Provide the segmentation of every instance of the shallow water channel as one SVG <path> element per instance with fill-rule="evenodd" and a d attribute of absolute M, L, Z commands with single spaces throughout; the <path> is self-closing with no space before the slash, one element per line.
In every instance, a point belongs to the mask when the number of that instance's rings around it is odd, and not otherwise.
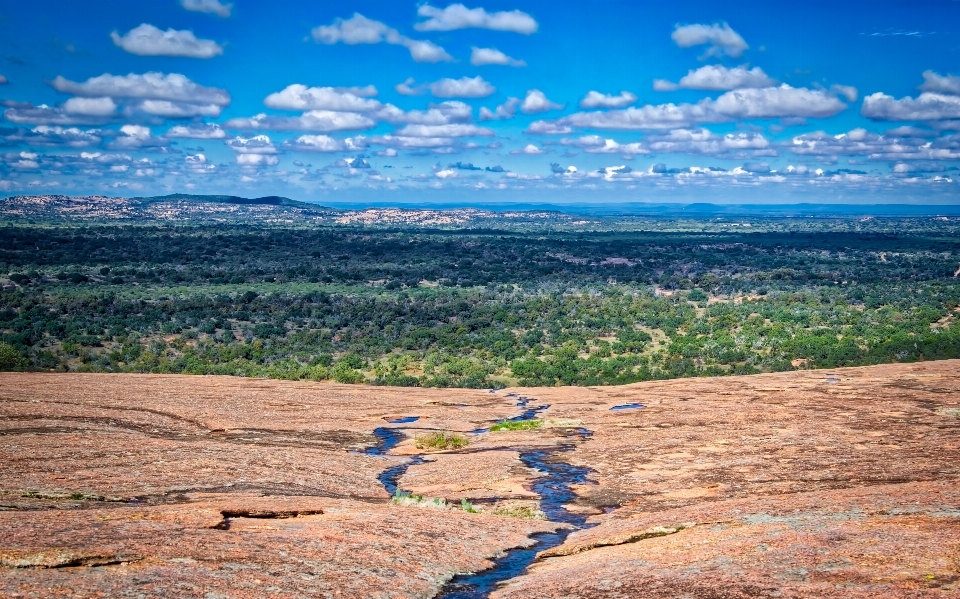
<path fill-rule="evenodd" d="M 568 511 L 563 506 L 576 499 L 570 485 L 586 483 L 591 469 L 568 464 L 558 459 L 558 454 L 574 450 L 574 445 L 570 443 L 553 448 L 516 449 L 525 465 L 544 474 L 532 481 L 531 490 L 540 496 L 540 507 L 549 521 L 567 524 L 571 526 L 554 532 L 534 535 L 537 544 L 527 548 L 511 550 L 495 560 L 493 567 L 478 573 L 457 575 L 442 588 L 436 599 L 485 599 L 501 584 L 524 573 L 539 552 L 562 544 L 568 535 L 575 530 L 591 526 L 586 521 L 587 515 Z M 374 431 L 378 441 L 378 445 L 366 451 L 370 454 L 384 455 L 404 438 L 403 432 L 382 426 Z M 411 460 L 385 470 L 378 478 L 392 496 L 398 489 L 398 480 L 411 465 L 423 463 L 422 456 L 415 456 Z M 509 421 L 533 420 L 550 405 L 529 407 L 530 398 L 519 396 L 516 406 L 524 411 Z M 590 430 L 579 428 L 576 435 L 582 439 L 590 438 Z M 489 432 L 489 428 L 481 428 L 470 432 L 477 434 Z M 508 397 L 517 397 L 511 393 Z"/>

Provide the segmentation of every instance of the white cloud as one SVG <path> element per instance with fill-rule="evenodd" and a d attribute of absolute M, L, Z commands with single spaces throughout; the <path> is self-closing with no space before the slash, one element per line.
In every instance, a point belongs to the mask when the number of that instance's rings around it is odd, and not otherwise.
<path fill-rule="evenodd" d="M 358 13 L 354 13 L 352 17 L 348 19 L 337 18 L 330 26 L 319 26 L 310 31 L 316 43 L 333 44 L 342 42 L 349 45 L 386 43 L 406 47 L 410 52 L 413 59 L 417 62 L 427 62 L 431 63 L 454 60 L 442 47 L 431 42 L 423 40 L 414 40 L 402 35 L 395 29 L 389 27 L 383 23 L 375 20 L 369 19 Z"/>
<path fill-rule="evenodd" d="M 241 166 L 253 167 L 260 166 L 274 166 L 278 164 L 279 160 L 277 156 L 261 154 L 236 154 L 236 163 Z"/>
<path fill-rule="evenodd" d="M 960 118 L 960 96 L 956 96 L 929 92 L 923 92 L 916 98 L 905 97 L 897 100 L 891 96 L 878 92 L 864 97 L 861 111 L 862 115 L 874 120 L 905 121 L 933 121 Z"/>
<path fill-rule="evenodd" d="M 518 67 L 526 66 L 526 61 L 515 59 L 494 48 L 481 48 L 474 46 L 472 48 L 470 63 L 475 66 L 494 65 L 498 65 Z"/>
<path fill-rule="evenodd" d="M 138 150 L 162 148 L 169 145 L 169 141 L 164 138 L 153 137 L 150 128 L 141 125 L 131 124 L 125 124 L 120 129 L 120 134 L 105 146 L 110 149 L 129 150 Z"/>
<path fill-rule="evenodd" d="M 398 152 L 392 148 L 386 148 L 386 149 L 374 153 L 378 156 L 383 157 L 394 157 L 398 156 Z"/>
<path fill-rule="evenodd" d="M 830 90 L 845 98 L 849 102 L 855 102 L 858 97 L 858 91 L 857 87 L 838 84 L 832 84 Z"/>
<path fill-rule="evenodd" d="M 528 35 L 536 32 L 539 24 L 528 14 L 518 10 L 489 13 L 482 8 L 469 9 L 460 3 L 450 5 L 443 10 L 426 4 L 422 5 L 418 8 L 418 16 L 427 18 L 428 20 L 415 24 L 414 28 L 420 31 L 447 31 L 468 28 L 479 28 L 503 31 L 508 31 Z"/>
<path fill-rule="evenodd" d="M 170 29 L 163 31 L 150 24 L 144 23 L 121 36 L 115 30 L 110 34 L 114 44 L 129 53 L 144 56 L 169 56 L 207 59 L 223 54 L 223 48 L 214 41 L 199 39 L 189 30 L 179 30 Z"/>
<path fill-rule="evenodd" d="M 412 87 L 415 83 L 415 78 L 409 77 L 404 81 L 394 86 L 395 91 L 400 94 L 410 96 L 423 95 L 425 92 L 424 86 Z"/>
<path fill-rule="evenodd" d="M 812 90 L 805 88 L 795 88 L 784 84 L 778 87 L 733 90 L 722 95 L 712 103 L 713 110 L 719 115 L 731 119 L 794 117 L 813 118 L 823 118 L 835 115 L 848 107 L 833 95 L 821 90 Z"/>
<path fill-rule="evenodd" d="M 215 14 L 221 17 L 229 17 L 233 4 L 224 4 L 217 0 L 181 0 L 181 6 L 186 9 L 191 11 Z"/>
<path fill-rule="evenodd" d="M 679 88 L 709 90 L 714 91 L 747 88 L 760 88 L 774 86 L 776 81 L 771 78 L 759 67 L 748 69 L 743 66 L 732 68 L 728 68 L 721 65 L 707 65 L 695 70 L 689 70 L 687 74 L 681 78 L 678 84 L 659 79 L 654 81 L 654 90 L 659 91 L 671 91 Z"/>
<path fill-rule="evenodd" d="M 62 107 L 53 107 L 43 104 L 35 106 L 28 103 L 8 103 L 8 108 L 4 111 L 3 115 L 6 120 L 19 124 L 56 125 L 91 125 L 102 124 L 108 121 L 106 117 L 77 114 L 71 114 L 64 111 Z"/>
<path fill-rule="evenodd" d="M 520 149 L 511 151 L 510 154 L 517 155 L 523 154 L 524 155 L 540 155 L 548 153 L 544 150 L 533 144 L 529 144 L 524 147 Z"/>
<path fill-rule="evenodd" d="M 345 147 L 343 143 L 336 139 L 325 135 L 303 135 L 293 140 L 291 140 L 284 143 L 284 147 L 291 150 L 301 151 L 322 152 L 337 152 L 344 151 Z"/>
<path fill-rule="evenodd" d="M 485 107 L 480 107 L 479 117 L 481 121 L 508 119 L 513 118 L 520 103 L 520 99 L 513 97 L 509 97 L 505 103 L 496 107 L 495 111 L 491 111 Z"/>
<path fill-rule="evenodd" d="M 370 140 L 372 144 L 410 150 L 437 149 L 451 148 L 456 144 L 456 140 L 452 138 L 444 137 L 424 138 L 426 137 L 411 137 L 388 135 L 374 137 Z"/>
<path fill-rule="evenodd" d="M 261 155 L 276 154 L 278 150 L 267 135 L 258 135 L 250 138 L 239 136 L 225 141 L 225 145 L 239 154 L 256 154 Z"/>
<path fill-rule="evenodd" d="M 181 74 L 174 73 L 166 74 L 155 72 L 149 72 L 141 75 L 132 73 L 125 76 L 117 76 L 106 74 L 91 78 L 81 83 L 68 80 L 59 75 L 50 83 L 57 91 L 84 97 L 101 97 L 149 99 L 223 106 L 230 104 L 230 97 L 226 90 L 200 86 Z"/>
<path fill-rule="evenodd" d="M 770 146 L 769 142 L 762 134 L 750 132 L 729 133 L 721 136 L 703 128 L 696 129 L 681 129 L 671 130 L 668 134 L 649 136 L 647 145 L 651 151 L 659 153 L 677 153 L 711 155 L 722 155 L 732 151 L 753 150 L 763 150 Z"/>
<path fill-rule="evenodd" d="M 311 110 L 298 117 L 277 117 L 259 114 L 251 118 L 236 118 L 230 119 L 223 124 L 224 128 L 242 130 L 277 130 L 330 132 L 335 131 L 363 130 L 373 128 L 377 123 L 366 115 L 356 113 L 319 110 Z"/>
<path fill-rule="evenodd" d="M 561 145 L 582 148 L 586 153 L 599 154 L 612 154 L 616 153 L 631 156 L 647 154 L 651 153 L 642 143 L 636 142 L 625 144 L 621 144 L 612 139 L 602 137 L 594 135 L 580 137 L 577 139 L 564 139 L 560 141 Z"/>
<path fill-rule="evenodd" d="M 102 140 L 102 132 L 96 129 L 84 131 L 74 127 L 66 128 L 59 126 L 40 125 L 30 130 L 19 129 L 15 132 L 0 137 L 5 144 L 23 143 L 33 146 L 42 146 L 80 148 L 99 145 Z"/>
<path fill-rule="evenodd" d="M 529 125 L 525 133 L 538 134 L 568 134 L 574 132 L 571 126 L 567 124 L 563 124 L 555 121 L 538 120 L 540 121 L 535 121 Z"/>
<path fill-rule="evenodd" d="M 580 102 L 580 107 L 585 109 L 602 108 L 622 108 L 631 104 L 637 100 L 637 96 L 627 91 L 622 91 L 617 95 L 603 94 L 599 92 L 590 90 Z"/>
<path fill-rule="evenodd" d="M 494 132 L 489 129 L 470 124 L 458 124 L 428 125 L 412 124 L 404 127 L 395 133 L 398 135 L 408 137 L 457 137 L 480 136 L 493 136 Z"/>
<path fill-rule="evenodd" d="M 200 116 L 218 117 L 224 107 L 214 104 L 197 104 L 177 102 L 173 102 L 165 100 L 144 100 L 128 108 L 128 112 L 134 112 L 139 111 L 144 113 L 162 117 L 175 119 L 180 118 L 188 118 Z"/>
<path fill-rule="evenodd" d="M 733 90 L 725 93 L 715 100 L 708 98 L 694 104 L 673 104 L 647 105 L 617 110 L 575 113 L 552 122 L 540 121 L 531 125 L 528 131 L 532 133 L 569 132 L 570 127 L 622 130 L 665 129 L 683 128 L 699 123 L 721 122 L 742 119 L 784 118 L 788 117 L 821 118 L 833 116 L 848 106 L 827 91 L 802 88 L 793 88 L 785 84 L 778 87 Z"/>
<path fill-rule="evenodd" d="M 193 155 L 186 155 L 184 158 L 185 167 L 191 174 L 211 174 L 216 172 L 216 165 L 210 164 L 204 154 L 200 153 Z"/>
<path fill-rule="evenodd" d="M 719 56 L 724 53 L 734 58 L 739 58 L 748 47 L 744 39 L 726 23 L 709 25 L 697 24 L 676 27 L 670 38 L 679 46 L 685 48 L 700 45 L 710 45 L 705 56 Z"/>
<path fill-rule="evenodd" d="M 925 82 L 918 87 L 921 91 L 956 95 L 960 95 L 960 76 L 952 75 L 940 75 L 932 70 L 928 70 L 922 73 Z"/>
<path fill-rule="evenodd" d="M 544 93 L 537 89 L 533 89 L 528 91 L 523 101 L 520 106 L 520 110 L 526 114 L 530 114 L 562 109 L 563 105 L 557 104 L 547 99 Z"/>
<path fill-rule="evenodd" d="M 0 84 L 6 84 L 8 83 L 8 79 L 4 76 L 1 73 L 0 76 Z"/>
<path fill-rule="evenodd" d="M 460 175 L 456 170 L 452 169 L 442 169 L 444 170 L 439 170 L 434 173 L 436 177 L 442 179 L 452 178 L 456 178 Z"/>
<path fill-rule="evenodd" d="M 890 161 L 899 160 L 955 160 L 960 158 L 960 141 L 950 136 L 931 141 L 924 138 L 929 132 L 907 128 L 902 131 L 893 130 L 881 135 L 860 128 L 836 135 L 830 135 L 821 131 L 795 136 L 792 141 L 791 150 L 794 154 L 801 155 L 828 157 L 860 155 L 872 160 Z M 914 135 L 916 133 L 923 134 L 923 137 Z"/>
<path fill-rule="evenodd" d="M 173 138 L 202 139 L 222 139 L 226 137 L 226 134 L 218 124 L 198 124 L 178 125 L 173 127 L 164 134 L 164 137 Z"/>
<path fill-rule="evenodd" d="M 413 124 L 438 125 L 461 122 L 469 122 L 472 118 L 472 107 L 460 101 L 445 101 L 438 104 L 431 104 L 428 110 L 423 111 L 419 110 L 404 111 L 391 104 L 386 105 L 374 115 L 379 120 L 395 124 Z"/>
<path fill-rule="evenodd" d="M 116 111 L 117 107 L 111 98 L 107 97 L 93 98 L 79 98 L 75 97 L 67 100 L 62 107 L 64 112 L 69 114 L 100 117 L 105 117 L 113 115 Z"/>
<path fill-rule="evenodd" d="M 383 106 L 379 101 L 365 98 L 350 92 L 340 91 L 332 87 L 310 87 L 300 84 L 293 84 L 278 92 L 272 93 L 265 98 L 264 103 L 267 107 L 278 109 L 303 111 L 310 110 L 324 110 L 354 112 L 364 112 L 377 110 Z"/>
<path fill-rule="evenodd" d="M 459 79 L 444 78 L 429 84 L 428 87 L 432 95 L 436 97 L 443 98 L 463 97 L 464 98 L 477 98 L 486 97 L 495 93 L 496 88 L 479 76 L 473 78 L 463 77 Z"/>

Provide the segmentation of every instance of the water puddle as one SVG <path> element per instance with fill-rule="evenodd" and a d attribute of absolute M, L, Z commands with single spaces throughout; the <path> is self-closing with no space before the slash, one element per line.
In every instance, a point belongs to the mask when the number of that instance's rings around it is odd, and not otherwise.
<path fill-rule="evenodd" d="M 400 417 L 388 420 L 388 423 L 395 424 L 400 424 L 416 422 L 420 418 L 417 416 L 403 416 L 405 417 Z"/>
<path fill-rule="evenodd" d="M 840 382 L 840 378 L 829 374 L 825 380 L 826 383 L 838 383 Z"/>
<path fill-rule="evenodd" d="M 616 411 L 636 409 L 641 409 L 645 407 L 642 403 L 631 403 L 629 404 L 625 404 L 614 406 L 609 409 L 612 411 Z"/>

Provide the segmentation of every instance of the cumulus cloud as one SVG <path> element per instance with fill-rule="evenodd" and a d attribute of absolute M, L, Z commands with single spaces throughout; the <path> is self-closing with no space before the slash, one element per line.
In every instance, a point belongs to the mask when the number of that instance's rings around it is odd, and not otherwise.
<path fill-rule="evenodd" d="M 480 120 L 484 121 L 508 119 L 513 118 L 520 103 L 519 98 L 511 97 L 503 104 L 498 106 L 492 111 L 485 107 L 481 107 L 479 113 Z"/>
<path fill-rule="evenodd" d="M 149 72 L 141 75 L 132 73 L 124 76 L 116 76 L 109 74 L 93 77 L 84 82 L 73 82 L 59 75 L 50 83 L 57 91 L 83 97 L 103 97 L 148 99 L 200 104 L 212 104 L 224 107 L 230 103 L 230 96 L 226 90 L 198 85 L 183 75 L 175 73 L 165 74 L 157 72 Z"/>
<path fill-rule="evenodd" d="M 110 149 L 127 150 L 137 150 L 160 149 L 170 144 L 167 139 L 153 136 L 150 128 L 141 125 L 131 124 L 125 124 L 120 129 L 120 134 L 108 143 L 106 147 Z"/>
<path fill-rule="evenodd" d="M 279 158 L 273 155 L 259 154 L 236 154 L 236 161 L 238 165 L 247 167 L 270 166 L 276 166 L 279 162 Z"/>
<path fill-rule="evenodd" d="M 896 121 L 935 121 L 960 118 L 960 96 L 929 92 L 923 92 L 916 98 L 905 97 L 898 100 L 881 92 L 864 97 L 861 111 L 862 115 L 873 120 Z"/>
<path fill-rule="evenodd" d="M 533 144 L 528 144 L 523 148 L 511 151 L 510 154 L 517 155 L 540 155 L 545 154 L 548 152 Z"/>
<path fill-rule="evenodd" d="M 838 84 L 833 84 L 830 88 L 833 92 L 845 98 L 849 102 L 855 102 L 858 97 L 858 91 L 857 87 Z"/>
<path fill-rule="evenodd" d="M 231 118 L 222 125 L 225 129 L 246 130 L 278 130 L 326 132 L 370 129 L 376 126 L 376 122 L 364 114 L 321 110 L 312 110 L 296 117 L 278 117 L 259 114 L 251 118 Z"/>
<path fill-rule="evenodd" d="M 469 122 L 472 118 L 472 107 L 460 101 L 445 101 L 438 104 L 431 104 L 427 110 L 418 110 L 404 111 L 391 104 L 386 105 L 373 115 L 379 120 L 395 124 L 411 124 L 440 125 L 452 123 Z"/>
<path fill-rule="evenodd" d="M 561 123 L 557 121 L 540 120 L 531 123 L 525 131 L 525 133 L 538 134 L 568 134 L 573 132 L 572 128 L 569 124 Z"/>
<path fill-rule="evenodd" d="M 625 144 L 621 144 L 612 139 L 594 135 L 584 136 L 577 139 L 561 139 L 560 145 L 576 147 L 582 149 L 587 153 L 598 154 L 613 154 L 618 153 L 627 156 L 633 156 L 651 153 L 642 143 L 636 142 Z"/>
<path fill-rule="evenodd" d="M 654 81 L 654 90 L 659 91 L 670 91 L 680 88 L 718 91 L 745 88 L 761 88 L 774 86 L 776 81 L 768 76 L 759 66 L 749 69 L 743 66 L 732 68 L 728 68 L 721 65 L 707 65 L 695 70 L 691 70 L 676 84 L 666 80 L 658 79 Z"/>
<path fill-rule="evenodd" d="M 270 155 L 277 154 L 278 150 L 267 135 L 258 135 L 248 138 L 238 136 L 225 141 L 225 145 L 240 155 Z"/>
<path fill-rule="evenodd" d="M 517 60 L 494 48 L 481 48 L 474 46 L 472 48 L 470 63 L 475 66 L 494 65 L 498 65 L 518 67 L 526 66 L 526 62 L 522 60 Z"/>
<path fill-rule="evenodd" d="M 337 18 L 331 25 L 316 27 L 310 32 L 317 43 L 331 44 L 344 43 L 349 45 L 386 43 L 406 47 L 410 52 L 413 59 L 417 62 L 428 62 L 433 63 L 454 60 L 442 47 L 428 41 L 414 40 L 402 35 L 395 29 L 389 27 L 383 23 L 375 20 L 369 19 L 358 13 L 354 13 L 352 17 L 348 19 Z"/>
<path fill-rule="evenodd" d="M 533 89 L 528 91 L 520 106 L 520 110 L 526 114 L 540 113 L 552 110 L 559 110 L 563 108 L 563 105 L 552 102 L 546 98 L 545 94 L 541 90 Z"/>
<path fill-rule="evenodd" d="M 468 28 L 479 28 L 503 31 L 508 31 L 527 35 L 537 32 L 538 24 L 529 14 L 516 10 L 489 13 L 482 8 L 469 9 L 458 3 L 442 9 L 425 4 L 418 8 L 418 16 L 428 19 L 413 25 L 419 31 L 447 31 Z"/>
<path fill-rule="evenodd" d="M 709 45 L 705 56 L 718 56 L 725 54 L 734 58 L 739 58 L 743 53 L 749 47 L 743 38 L 726 23 L 709 25 L 701 24 L 684 25 L 684 26 L 677 25 L 671 36 L 673 40 L 679 47 L 686 48 L 699 45 Z"/>
<path fill-rule="evenodd" d="M 922 73 L 925 82 L 918 87 L 921 91 L 956 95 L 960 95 L 960 76 L 952 75 L 941 75 L 931 70 L 928 70 Z"/>
<path fill-rule="evenodd" d="M 278 109 L 303 111 L 310 110 L 324 110 L 354 112 L 366 112 L 380 109 L 383 105 L 378 101 L 362 97 L 349 91 L 341 91 L 332 87 L 310 87 L 300 84 L 293 84 L 278 92 L 272 93 L 265 98 L 264 103 L 267 107 Z"/>
<path fill-rule="evenodd" d="M 858 127 L 848 132 L 834 135 L 819 131 L 796 136 L 792 140 L 790 148 L 793 154 L 822 157 L 851 156 L 865 156 L 870 160 L 892 161 L 905 160 L 953 160 L 960 159 L 960 141 L 952 136 L 948 136 L 932 141 L 925 139 L 927 132 L 906 128 L 900 131 L 892 130 L 883 134 L 877 134 Z"/>
<path fill-rule="evenodd" d="M 45 104 L 35 105 L 28 103 L 20 103 L 7 101 L 2 104 L 7 107 L 3 114 L 5 119 L 16 124 L 53 125 L 65 126 L 74 125 L 95 125 L 107 123 L 109 118 L 101 116 L 94 116 L 76 113 L 67 113 L 62 106 L 52 107 Z"/>
<path fill-rule="evenodd" d="M 733 151 L 752 150 L 762 150 L 770 147 L 770 142 L 762 134 L 754 132 L 742 132 L 717 135 L 704 128 L 695 129 L 678 129 L 672 130 L 666 134 L 650 136 L 647 141 L 647 145 L 651 151 L 662 153 L 679 153 L 709 155 L 722 155 Z"/>
<path fill-rule="evenodd" d="M 192 174 L 211 174 L 216 172 L 216 165 L 210 164 L 204 154 L 199 153 L 192 155 L 188 155 L 184 157 L 184 166 L 186 170 Z"/>
<path fill-rule="evenodd" d="M 461 97 L 466 98 L 477 98 L 486 97 L 495 93 L 496 88 L 479 76 L 473 78 L 465 77 L 458 79 L 444 78 L 429 84 L 428 87 L 432 95 L 436 97 L 445 98 Z"/>
<path fill-rule="evenodd" d="M 129 53 L 144 56 L 164 56 L 187 57 L 206 59 L 223 54 L 223 48 L 214 41 L 199 39 L 189 30 L 179 30 L 170 29 L 163 31 L 150 24 L 144 23 L 121 36 L 115 30 L 110 34 L 115 45 Z"/>
<path fill-rule="evenodd" d="M 74 127 L 68 127 L 40 125 L 31 130 L 19 129 L 0 135 L 4 145 L 11 145 L 22 143 L 32 146 L 82 148 L 99 145 L 103 136 L 101 131 L 95 129 L 91 130 L 84 130 Z"/>
<path fill-rule="evenodd" d="M 99 117 L 105 117 L 113 115 L 118 107 L 110 97 L 92 98 L 79 98 L 77 97 L 68 99 L 62 106 L 63 111 L 69 114 Z"/>
<path fill-rule="evenodd" d="M 457 137 L 480 136 L 493 136 L 494 132 L 489 129 L 470 124 L 454 124 L 432 125 L 412 124 L 404 127 L 395 133 L 396 135 L 410 137 Z"/>
<path fill-rule="evenodd" d="M 324 135 L 303 135 L 295 139 L 287 141 L 283 144 L 284 148 L 296 151 L 321 152 L 331 152 L 354 151 L 360 150 L 366 147 L 366 140 L 361 136 L 354 138 L 347 138 L 343 141 Z"/>
<path fill-rule="evenodd" d="M 164 137 L 173 138 L 198 139 L 222 139 L 226 137 L 224 130 L 217 124 L 205 124 L 195 123 L 197 124 L 179 125 L 173 127 L 164 134 Z"/>
<path fill-rule="evenodd" d="M 590 90 L 580 102 L 580 107 L 585 109 L 604 108 L 622 108 L 631 104 L 637 100 L 637 96 L 627 91 L 622 91 L 616 96 L 602 93 Z"/>
<path fill-rule="evenodd" d="M 811 118 L 822 118 L 832 116 L 848 106 L 827 91 L 802 88 L 793 88 L 785 84 L 778 87 L 733 90 L 725 93 L 715 100 L 707 98 L 695 104 L 675 104 L 647 105 L 617 110 L 576 113 L 554 121 L 551 128 L 545 120 L 531 125 L 529 132 L 540 133 L 552 132 L 571 127 L 622 130 L 665 129 L 684 128 L 698 123 L 721 122 L 741 119 L 794 117 Z"/>
<path fill-rule="evenodd" d="M 718 114 L 730 119 L 797 117 L 808 118 L 823 118 L 835 115 L 848 106 L 834 96 L 822 90 L 812 90 L 805 88 L 795 88 L 784 84 L 778 87 L 734 90 L 722 95 L 713 102 L 712 107 Z"/>
<path fill-rule="evenodd" d="M 421 150 L 428 150 L 441 153 L 452 153 L 456 148 L 456 139 L 447 137 L 412 137 L 391 135 L 375 136 L 370 141 L 371 144 L 416 151 Z"/>
<path fill-rule="evenodd" d="M 224 4 L 217 0 L 181 0 L 181 6 L 190 11 L 214 14 L 224 18 L 229 17 L 233 4 Z"/>

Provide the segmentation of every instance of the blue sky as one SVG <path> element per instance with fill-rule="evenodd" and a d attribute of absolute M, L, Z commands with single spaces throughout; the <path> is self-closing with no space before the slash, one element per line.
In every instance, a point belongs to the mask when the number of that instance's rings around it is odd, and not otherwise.
<path fill-rule="evenodd" d="M 955 0 L 897 2 L 593 2 L 487 1 L 458 4 L 392 1 L 315 3 L 196 0 L 37 2 L 0 4 L 0 193 L 154 195 L 175 192 L 281 195 L 318 202 L 506 202 L 605 203 L 625 201 L 956 203 L 960 197 L 960 4 Z"/>

